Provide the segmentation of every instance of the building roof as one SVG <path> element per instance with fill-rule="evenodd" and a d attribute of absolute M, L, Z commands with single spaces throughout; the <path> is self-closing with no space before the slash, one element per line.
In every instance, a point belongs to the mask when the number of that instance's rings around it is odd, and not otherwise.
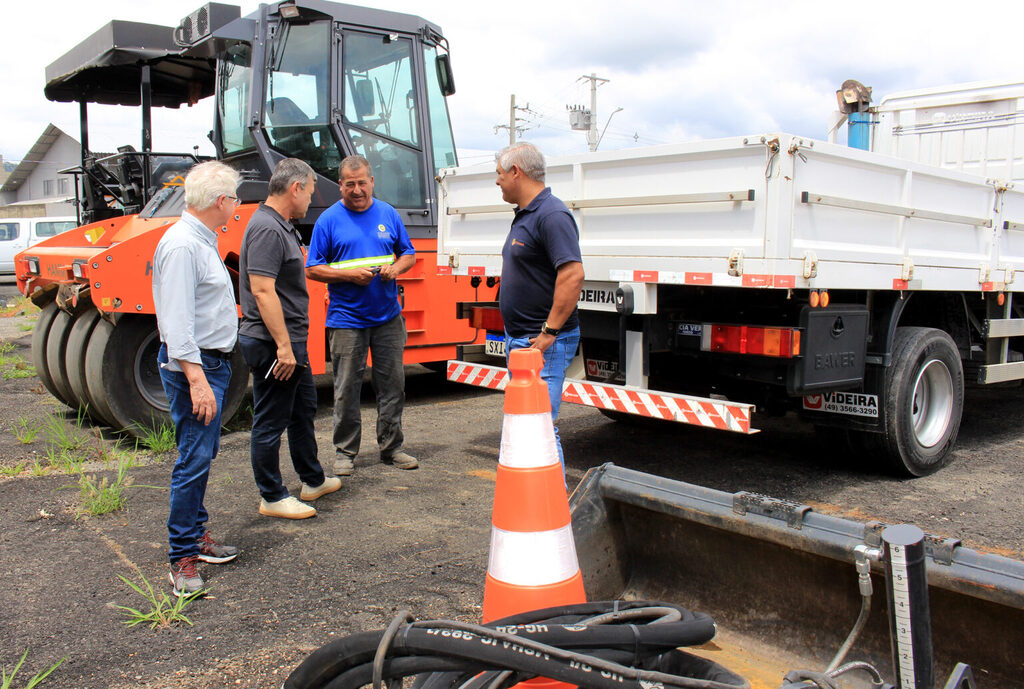
<path fill-rule="evenodd" d="M 51 123 L 47 125 L 44 131 L 34 144 L 0 187 L 0 192 L 11 192 L 15 191 L 28 179 L 52 146 L 62 135 L 67 136 L 63 131 Z"/>

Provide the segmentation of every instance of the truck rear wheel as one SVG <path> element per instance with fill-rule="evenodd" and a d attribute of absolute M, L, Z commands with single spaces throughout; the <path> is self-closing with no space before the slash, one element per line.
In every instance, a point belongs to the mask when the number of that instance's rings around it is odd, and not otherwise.
<path fill-rule="evenodd" d="M 95 328 L 89 342 L 85 358 L 85 376 L 89 392 L 103 413 L 108 410 L 114 427 L 137 436 L 145 431 L 171 421 L 167 399 L 160 379 L 157 358 L 160 342 L 155 318 L 151 316 L 130 316 L 120 317 L 115 326 L 101 320 Z M 248 370 L 240 354 L 237 350 L 232 358 L 232 376 L 224 403 L 223 421 L 230 419 L 238 407 L 247 388 Z"/>
<path fill-rule="evenodd" d="M 888 460 L 891 468 L 900 474 L 918 477 L 933 473 L 949 463 L 962 416 L 964 389 L 964 377 L 959 351 L 950 336 L 941 330 L 918 327 L 903 327 L 896 330 L 892 353 L 893 364 L 887 371 L 881 400 L 886 410 L 884 432 L 865 438 L 869 444 L 878 446 Z"/>

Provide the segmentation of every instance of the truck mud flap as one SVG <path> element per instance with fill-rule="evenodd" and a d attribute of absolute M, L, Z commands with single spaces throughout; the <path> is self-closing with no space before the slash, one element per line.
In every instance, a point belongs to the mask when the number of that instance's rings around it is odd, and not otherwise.
<path fill-rule="evenodd" d="M 732 494 L 606 464 L 589 470 L 570 498 L 575 539 L 588 599 L 639 598 L 668 600 L 711 615 L 719 626 L 719 637 L 709 648 L 708 657 L 747 677 L 754 686 L 780 686 L 782 674 L 792 668 L 824 670 L 855 623 L 861 604 L 854 564 L 855 547 L 879 545 L 882 523 L 858 522 L 814 511 L 808 506 L 744 492 Z M 955 540 L 927 537 L 925 545 L 937 685 L 950 675 L 959 661 L 970 665 L 980 686 L 1020 686 L 1024 672 L 1024 562 L 967 548 Z M 882 564 L 872 563 L 873 592 L 869 621 L 846 659 L 871 661 L 891 682 L 893 673 Z"/>

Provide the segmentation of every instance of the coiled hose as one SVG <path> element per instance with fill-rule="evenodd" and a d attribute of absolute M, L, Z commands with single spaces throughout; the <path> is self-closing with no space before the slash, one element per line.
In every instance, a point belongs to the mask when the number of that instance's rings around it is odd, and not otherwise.
<path fill-rule="evenodd" d="M 715 624 L 709 616 L 666 603 L 642 601 L 607 601 L 543 609 L 504 618 L 484 626 L 441 620 L 416 622 L 403 610 L 386 630 L 361 633 L 330 642 L 307 657 L 286 680 L 282 689 L 354 689 L 371 684 L 377 689 L 385 682 L 398 688 L 402 679 L 415 677 L 414 689 L 504 689 L 539 675 L 589 689 L 748 689 L 749 682 L 718 664 L 677 649 L 706 643 L 715 636 Z"/>

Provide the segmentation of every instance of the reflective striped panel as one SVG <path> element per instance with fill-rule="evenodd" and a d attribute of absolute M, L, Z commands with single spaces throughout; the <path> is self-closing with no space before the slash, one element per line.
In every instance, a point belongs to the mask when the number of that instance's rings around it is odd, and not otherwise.
<path fill-rule="evenodd" d="M 504 414 L 499 459 L 499 463 L 512 468 L 537 468 L 559 463 L 550 411 L 538 414 Z"/>
<path fill-rule="evenodd" d="M 512 532 L 492 527 L 488 572 L 494 579 L 508 584 L 526 586 L 539 586 L 553 584 L 567 580 L 579 571 L 571 524 L 555 530 L 536 532 Z"/>

